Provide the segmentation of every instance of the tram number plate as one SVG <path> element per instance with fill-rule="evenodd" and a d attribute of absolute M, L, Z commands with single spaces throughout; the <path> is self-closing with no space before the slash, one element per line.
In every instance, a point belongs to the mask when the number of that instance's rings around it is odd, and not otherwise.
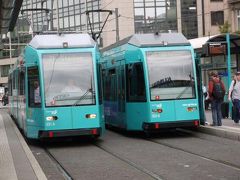
<path fill-rule="evenodd" d="M 55 123 L 53 122 L 47 122 L 46 125 L 46 126 L 50 127 L 48 126 L 55 126 Z"/>
<path fill-rule="evenodd" d="M 160 114 L 152 114 L 152 118 L 160 118 Z"/>

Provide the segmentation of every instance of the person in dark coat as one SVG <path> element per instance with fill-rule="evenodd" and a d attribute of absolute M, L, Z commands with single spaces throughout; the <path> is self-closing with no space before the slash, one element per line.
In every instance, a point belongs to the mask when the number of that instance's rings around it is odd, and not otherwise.
<path fill-rule="evenodd" d="M 221 126 L 222 124 L 222 118 L 221 105 L 222 105 L 225 92 L 225 87 L 223 83 L 220 79 L 217 72 L 211 72 L 210 77 L 211 75 L 211 78 L 208 85 L 208 91 L 211 102 L 212 115 L 213 123 L 212 125 L 215 126 Z M 213 88 L 216 88 L 216 84 L 220 85 L 219 87 L 221 88 L 223 96 L 222 98 L 216 97 L 216 89 Z"/>
<path fill-rule="evenodd" d="M 7 94 L 4 94 L 2 98 L 3 105 L 4 107 L 7 103 L 8 105 L 8 98 Z"/>

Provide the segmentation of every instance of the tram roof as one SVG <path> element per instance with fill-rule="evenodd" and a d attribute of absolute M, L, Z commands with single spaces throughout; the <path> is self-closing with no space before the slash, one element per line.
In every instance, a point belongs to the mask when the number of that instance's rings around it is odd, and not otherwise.
<path fill-rule="evenodd" d="M 156 46 L 164 46 L 181 45 L 190 45 L 189 41 L 181 34 L 179 33 L 159 33 L 158 35 L 152 34 L 134 34 L 128 43 L 139 47 Z"/>
<path fill-rule="evenodd" d="M 88 34 L 45 34 L 43 35 L 37 35 L 30 41 L 29 45 L 37 49 L 44 49 L 63 48 L 77 48 L 79 47 L 84 48 L 91 47 L 95 47 L 96 43 Z"/>
<path fill-rule="evenodd" d="M 102 51 L 104 51 L 120 46 L 126 44 L 130 44 L 139 47 L 148 47 L 167 46 L 173 46 L 190 45 L 190 42 L 186 39 L 184 35 L 180 33 L 162 33 L 156 34 L 150 33 L 152 34 L 135 34 L 124 39 L 114 44 L 102 49 Z"/>

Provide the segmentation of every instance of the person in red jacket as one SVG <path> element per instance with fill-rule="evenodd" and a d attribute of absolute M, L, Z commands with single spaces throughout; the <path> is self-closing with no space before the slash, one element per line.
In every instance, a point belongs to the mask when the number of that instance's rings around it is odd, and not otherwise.
<path fill-rule="evenodd" d="M 212 112 L 213 126 L 221 126 L 222 124 L 222 117 L 221 106 L 223 102 L 225 93 L 225 87 L 223 83 L 220 79 L 217 72 L 213 72 L 210 74 L 211 78 L 208 85 L 208 90 L 209 96 L 211 100 L 211 108 Z"/>

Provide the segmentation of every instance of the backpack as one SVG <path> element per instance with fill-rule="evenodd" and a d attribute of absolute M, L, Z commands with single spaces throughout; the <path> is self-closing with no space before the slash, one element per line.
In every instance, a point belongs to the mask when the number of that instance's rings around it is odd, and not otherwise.
<path fill-rule="evenodd" d="M 236 80 L 234 78 L 233 82 L 234 81 L 233 88 L 234 90 L 234 88 L 236 84 Z M 231 96 L 230 96 L 232 100 L 232 96 L 233 90 L 231 91 Z"/>
<path fill-rule="evenodd" d="M 212 94 L 214 98 L 214 99 L 219 100 L 223 100 L 223 99 L 225 95 L 225 91 L 222 86 L 221 83 L 222 85 L 221 81 L 217 82 L 213 82 L 213 90 Z"/>

